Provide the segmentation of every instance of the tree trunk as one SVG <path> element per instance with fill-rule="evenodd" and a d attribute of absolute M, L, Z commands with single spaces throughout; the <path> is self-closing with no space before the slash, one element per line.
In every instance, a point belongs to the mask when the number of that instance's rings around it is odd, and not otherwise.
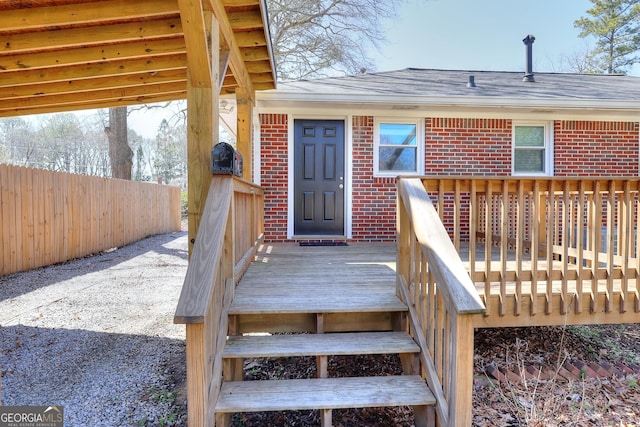
<path fill-rule="evenodd" d="M 114 107 L 109 109 L 109 126 L 104 130 L 108 137 L 109 147 L 109 154 L 112 173 L 112 177 L 122 179 L 131 180 L 132 174 L 132 168 L 133 152 L 128 144 L 127 133 L 127 107 Z"/>

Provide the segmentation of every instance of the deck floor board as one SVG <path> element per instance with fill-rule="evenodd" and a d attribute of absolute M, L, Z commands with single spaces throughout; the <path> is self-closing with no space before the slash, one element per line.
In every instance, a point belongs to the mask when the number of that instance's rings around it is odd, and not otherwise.
<path fill-rule="evenodd" d="M 252 263 L 237 287 L 229 313 L 234 314 L 321 313 L 360 312 L 392 312 L 405 311 L 406 307 L 395 294 L 395 244 L 355 244 L 347 246 L 305 247 L 289 244 L 265 244 L 258 252 L 256 262 Z"/>
<path fill-rule="evenodd" d="M 230 310 L 230 314 L 287 315 L 294 313 L 320 313 L 337 314 L 357 311 L 362 313 L 403 312 L 407 307 L 396 297 L 395 286 L 396 243 L 358 243 L 347 246 L 303 247 L 293 243 L 264 244 L 236 289 L 236 294 Z M 628 279 L 627 311 L 619 312 L 618 308 L 622 302 L 618 292 L 623 281 L 616 278 L 611 282 L 614 298 L 608 298 L 607 280 L 599 279 L 596 287 L 597 295 L 590 295 L 594 287 L 591 279 L 582 279 L 582 292 L 578 298 L 575 279 L 566 279 L 570 311 L 575 311 L 577 305 L 570 302 L 580 298 L 582 311 L 568 317 L 561 312 L 562 288 L 565 284 L 560 280 L 551 281 L 551 299 L 548 295 L 547 280 L 536 281 L 536 297 L 532 297 L 532 282 L 520 281 L 521 297 L 515 298 L 516 282 L 510 279 L 504 282 L 508 298 L 500 299 L 500 281 L 493 281 L 490 286 L 491 295 L 490 314 L 477 322 L 478 327 L 600 323 L 622 323 L 637 322 L 639 313 L 635 311 L 640 292 L 635 276 Z M 518 271 L 515 251 L 509 249 L 506 264 L 507 277 L 515 278 Z M 555 260 L 554 265 L 554 279 L 564 274 L 576 276 L 575 265 L 564 266 L 563 262 Z M 493 247 L 490 274 L 499 277 L 501 265 L 499 248 Z M 477 246 L 475 271 L 485 273 L 484 248 Z M 470 270 L 468 244 L 461 244 L 460 257 L 466 269 Z M 531 270 L 531 258 L 529 254 L 522 254 L 522 271 Z M 481 298 L 485 298 L 485 281 L 476 281 L 475 286 Z M 545 277 L 546 259 L 538 259 L 539 277 Z M 538 304 L 533 312 L 532 301 L 550 301 L 550 309 Z M 497 315 L 496 300 L 506 303 L 501 315 Z M 596 311 L 590 313 L 591 300 L 597 303 Z M 603 311 L 606 304 L 613 313 Z"/>

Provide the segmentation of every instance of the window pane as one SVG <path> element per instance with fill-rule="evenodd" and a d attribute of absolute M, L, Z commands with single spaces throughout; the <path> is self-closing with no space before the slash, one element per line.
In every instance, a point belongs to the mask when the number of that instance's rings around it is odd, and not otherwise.
<path fill-rule="evenodd" d="M 379 171 L 402 171 L 413 172 L 417 171 L 416 164 L 416 153 L 417 151 L 415 147 L 395 148 L 381 147 L 379 151 Z"/>
<path fill-rule="evenodd" d="M 544 167 L 544 150 L 515 150 L 514 168 L 516 172 L 545 172 Z"/>
<path fill-rule="evenodd" d="M 544 126 L 515 126 L 515 143 L 516 147 L 544 147 Z"/>
<path fill-rule="evenodd" d="M 416 125 L 414 124 L 380 123 L 380 145 L 403 145 L 416 146 Z"/>

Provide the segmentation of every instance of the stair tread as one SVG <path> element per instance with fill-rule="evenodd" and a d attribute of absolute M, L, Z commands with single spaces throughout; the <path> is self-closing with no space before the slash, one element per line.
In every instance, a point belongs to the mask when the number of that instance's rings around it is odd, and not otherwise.
<path fill-rule="evenodd" d="M 248 295 L 236 294 L 229 310 L 229 314 L 271 314 L 294 313 L 333 313 L 356 312 L 403 312 L 407 310 L 406 306 L 395 294 L 385 293 L 380 294 L 376 293 L 367 294 L 363 291 L 362 295 L 354 296 L 335 294 L 312 294 L 302 292 L 296 295 Z"/>
<path fill-rule="evenodd" d="M 245 336 L 229 337 L 223 352 L 223 357 L 228 358 L 241 357 L 245 358 L 256 357 L 280 357 L 303 356 L 374 354 L 401 353 L 419 353 L 419 348 L 413 339 L 405 332 L 361 332 L 357 333 L 298 334 L 259 336 Z"/>
<path fill-rule="evenodd" d="M 223 413 L 298 410 L 353 408 L 394 406 L 412 406 L 435 405 L 435 398 L 422 378 L 416 375 L 336 378 L 224 382 L 214 411 Z"/>

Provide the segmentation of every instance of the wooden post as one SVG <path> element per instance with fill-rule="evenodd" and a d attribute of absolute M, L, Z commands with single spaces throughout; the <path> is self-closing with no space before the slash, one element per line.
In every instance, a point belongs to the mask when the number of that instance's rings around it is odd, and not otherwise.
<path fill-rule="evenodd" d="M 249 96 L 248 92 L 242 88 L 236 88 L 237 118 L 237 149 L 243 157 L 243 170 L 242 177 L 248 181 L 252 181 L 253 177 L 252 172 L 253 163 L 252 136 L 252 130 L 253 102 Z"/>
<path fill-rule="evenodd" d="M 194 85 L 188 78 L 187 93 L 187 146 L 188 168 L 188 224 L 189 254 L 191 254 L 202 215 L 211 179 L 210 165 L 212 148 L 219 140 L 218 130 L 219 124 L 219 95 L 216 84 L 210 84 L 206 87 Z M 213 13 L 207 12 L 204 17 L 211 40 L 210 47 L 210 62 L 218 65 L 219 37 L 219 25 Z M 212 67 L 212 81 L 218 82 L 218 67 Z"/>
<path fill-rule="evenodd" d="M 402 286 L 401 282 L 399 278 L 403 276 L 409 281 L 409 252 L 411 235 L 410 230 L 411 226 L 407 212 L 400 196 L 398 194 L 397 199 L 397 216 L 396 220 L 397 234 L 397 247 L 396 254 L 397 258 L 396 265 L 396 277 L 397 275 L 396 287 Z M 401 292 L 397 288 L 397 295 L 400 296 Z"/>
<path fill-rule="evenodd" d="M 473 387 L 474 332 L 473 323 L 471 315 L 455 315 L 452 326 L 450 338 L 452 341 L 452 354 L 450 359 L 449 394 L 449 425 L 454 426 L 472 426 Z"/>
<path fill-rule="evenodd" d="M 191 323 L 186 325 L 186 353 L 188 394 L 187 398 L 189 403 L 187 406 L 189 425 L 196 426 L 205 426 L 206 417 L 207 387 L 207 377 L 205 367 L 205 354 L 204 323 Z"/>

